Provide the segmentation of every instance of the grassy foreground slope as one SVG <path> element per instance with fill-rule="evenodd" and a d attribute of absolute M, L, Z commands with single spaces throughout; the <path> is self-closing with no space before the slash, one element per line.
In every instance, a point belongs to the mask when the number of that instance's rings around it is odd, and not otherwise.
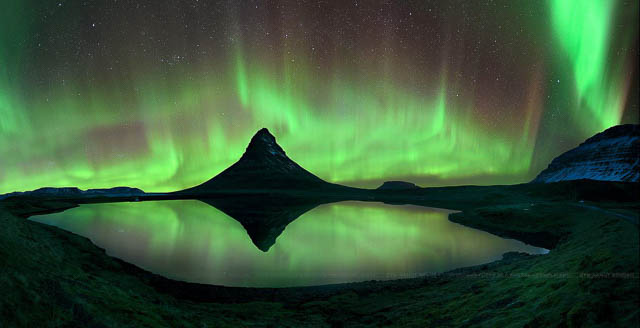
<path fill-rule="evenodd" d="M 24 219 L 29 215 L 76 206 L 65 202 L 11 199 L 0 202 L 0 314 L 0 326 L 167 327 L 274 326 L 455 326 L 571 327 L 588 326 L 638 326 L 640 301 L 638 215 L 640 204 L 637 200 L 638 184 L 582 182 L 541 185 L 437 188 L 403 192 L 372 192 L 369 198 L 394 203 L 407 203 L 463 210 L 449 217 L 453 221 L 550 249 L 550 254 L 536 256 L 508 252 L 501 261 L 426 277 L 382 282 L 369 282 L 302 288 L 268 289 L 232 288 L 185 283 L 162 278 L 107 255 L 87 239 L 62 230 Z"/>

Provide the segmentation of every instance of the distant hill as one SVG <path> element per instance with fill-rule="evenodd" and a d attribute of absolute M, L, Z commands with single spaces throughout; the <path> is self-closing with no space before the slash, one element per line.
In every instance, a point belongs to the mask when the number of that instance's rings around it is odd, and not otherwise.
<path fill-rule="evenodd" d="M 59 188 L 49 187 L 44 187 L 32 191 L 18 192 L 14 192 L 0 195 L 0 199 L 11 197 L 30 196 L 44 198 L 77 198 L 100 197 L 121 197 L 142 196 L 146 195 L 144 191 L 138 188 L 124 187 L 117 187 L 106 189 L 94 189 L 82 190 L 76 187 L 63 187 Z"/>
<path fill-rule="evenodd" d="M 377 188 L 377 190 L 404 190 L 419 189 L 419 187 L 413 183 L 409 182 L 401 181 L 387 181 Z"/>
<path fill-rule="evenodd" d="M 180 191 L 184 193 L 191 193 L 195 194 L 213 192 L 220 190 L 257 190 L 308 189 L 347 188 L 337 185 L 328 183 L 303 168 L 288 157 L 285 152 L 277 143 L 275 137 L 264 127 L 253 136 L 245 152 L 239 160 L 231 166 L 211 179 L 195 187 Z"/>
<path fill-rule="evenodd" d="M 627 124 L 615 126 L 593 136 L 575 148 L 570 150 L 555 158 L 532 182 L 537 183 L 545 183 L 569 180 L 589 179 L 593 180 L 610 181 L 638 182 L 640 178 L 640 125 Z"/>

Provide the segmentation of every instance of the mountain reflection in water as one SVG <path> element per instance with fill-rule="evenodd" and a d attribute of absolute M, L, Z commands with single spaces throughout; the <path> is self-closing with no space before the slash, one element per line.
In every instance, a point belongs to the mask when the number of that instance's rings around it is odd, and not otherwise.
<path fill-rule="evenodd" d="M 136 203 L 110 203 L 85 205 L 60 213 L 31 217 L 32 220 L 60 227 L 89 238 L 109 254 L 156 273 L 175 279 L 216 285 L 266 287 L 300 286 L 371 280 L 381 280 L 411 277 L 494 261 L 510 250 L 542 254 L 545 250 L 450 222 L 446 216 L 452 211 L 408 205 L 399 206 L 354 201 L 324 204 L 320 201 L 255 196 L 229 199 L 153 201 Z"/>

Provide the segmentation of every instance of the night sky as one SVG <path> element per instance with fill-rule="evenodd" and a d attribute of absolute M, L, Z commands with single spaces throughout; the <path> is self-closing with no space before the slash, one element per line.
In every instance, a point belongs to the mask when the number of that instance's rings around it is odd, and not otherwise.
<path fill-rule="evenodd" d="M 293 160 L 325 180 L 356 186 L 376 187 L 382 180 L 403 179 L 423 185 L 519 183 L 529 181 L 555 157 L 594 134 L 616 124 L 638 122 L 638 1 L 589 0 L 513 1 L 275 1 L 141 1 L 107 0 L 67 1 L 3 0 L 0 10 L 0 193 L 48 186 L 109 187 L 125 185 L 152 191 L 167 191 L 193 186 L 214 176 L 240 157 L 253 133 L 266 126 Z"/>

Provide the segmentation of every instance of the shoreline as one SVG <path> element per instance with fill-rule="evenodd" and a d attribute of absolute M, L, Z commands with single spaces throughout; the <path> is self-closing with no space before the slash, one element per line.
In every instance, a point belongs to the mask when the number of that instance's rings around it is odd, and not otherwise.
<path fill-rule="evenodd" d="M 218 326 L 239 325 L 329 326 L 346 320 L 363 326 L 380 324 L 405 325 L 490 325 L 501 322 L 514 322 L 546 325 L 603 323 L 624 325 L 637 323 L 640 287 L 638 276 L 638 224 L 621 217 L 633 218 L 633 211 L 640 209 L 640 202 L 624 201 L 612 202 L 609 198 L 625 200 L 618 193 L 633 197 L 639 184 L 583 182 L 537 185 L 429 188 L 416 191 L 399 191 L 371 192 L 365 200 L 447 208 L 462 211 L 450 214 L 449 220 L 503 237 L 517 239 L 532 245 L 549 249 L 546 255 L 506 253 L 501 260 L 424 277 L 304 287 L 268 288 L 227 287 L 181 282 L 159 276 L 107 255 L 86 238 L 59 229 L 23 219 L 31 215 L 77 207 L 77 200 L 10 199 L 0 202 L 0 215 L 4 224 L 18 230 L 5 229 L 0 241 L 7 252 L 1 256 L 5 269 L 0 277 L 7 287 L 4 295 L 16 295 L 1 300 L 4 309 L 11 308 L 16 310 L 1 315 L 9 323 L 33 323 L 45 312 L 64 322 L 111 326 L 104 319 L 114 320 L 112 325 L 121 325 L 128 310 L 136 312 L 132 322 L 141 323 L 153 316 L 150 326 L 175 326 L 191 320 L 194 327 L 203 322 Z M 50 302 L 23 304 L 15 300 L 47 290 L 42 284 L 55 286 Z M 543 315 L 521 310 L 542 301 L 555 303 Z M 67 311 L 69 301 L 89 316 Z M 34 284 L 21 289 L 21 276 Z M 48 264 L 48 269 L 32 270 L 38 264 Z M 604 305 L 605 313 L 590 315 Z M 570 191 L 558 198 L 558 188 Z M 55 265 L 55 258 L 67 263 L 61 267 Z M 607 195 L 603 201 L 593 201 L 603 193 Z M 115 292 L 105 300 L 102 292 Z M 94 281 L 108 282 L 109 289 Z M 129 305 L 113 308 L 113 302 Z M 32 248 L 41 249 L 36 255 L 28 250 Z M 626 294 L 626 300 L 616 296 Z"/>

